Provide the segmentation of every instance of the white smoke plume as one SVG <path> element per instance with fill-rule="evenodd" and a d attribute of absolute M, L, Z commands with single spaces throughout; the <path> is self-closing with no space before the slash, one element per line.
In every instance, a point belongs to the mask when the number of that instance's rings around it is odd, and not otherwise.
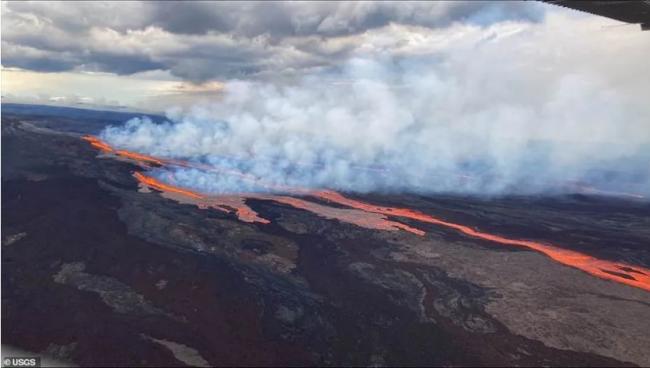
<path fill-rule="evenodd" d="M 650 194 L 650 80 L 647 61 L 650 37 L 636 30 L 594 27 L 587 19 L 570 23 L 562 17 L 551 17 L 541 25 L 506 23 L 484 29 L 460 24 L 443 31 L 429 30 L 429 52 L 424 57 L 416 52 L 383 53 L 379 51 L 350 60 L 338 68 L 316 72 L 293 81 L 230 81 L 215 101 L 184 109 L 169 109 L 166 123 L 157 124 L 145 119 L 132 119 L 122 126 L 108 127 L 101 138 L 118 147 L 162 157 L 181 158 L 237 170 L 272 184 L 353 191 L 402 191 L 432 193 L 446 192 L 487 195 L 572 191 L 576 183 L 610 191 Z M 252 182 L 236 176 L 195 169 L 161 169 L 154 174 L 188 188 L 214 193 L 266 190 Z"/>

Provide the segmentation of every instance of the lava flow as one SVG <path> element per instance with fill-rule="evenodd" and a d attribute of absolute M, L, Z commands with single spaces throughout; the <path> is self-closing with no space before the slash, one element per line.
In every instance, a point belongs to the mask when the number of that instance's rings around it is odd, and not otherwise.
<path fill-rule="evenodd" d="M 171 185 L 165 184 L 151 177 L 146 176 L 138 172 L 134 172 L 134 177 L 141 183 L 160 191 L 166 192 L 170 192 L 190 197 L 190 198 L 199 199 L 205 198 L 199 194 L 192 191 L 179 188 Z"/>
<path fill-rule="evenodd" d="M 265 196 L 260 199 L 267 199 L 311 212 L 325 218 L 334 219 L 344 222 L 350 223 L 365 228 L 391 231 L 400 229 L 421 236 L 425 235 L 424 231 L 409 226 L 395 221 L 388 220 L 385 215 L 371 213 L 354 209 L 344 209 L 327 206 L 292 197 L 284 196 Z"/>
<path fill-rule="evenodd" d="M 506 238 L 501 236 L 478 231 L 467 226 L 446 221 L 409 209 L 378 206 L 347 198 L 334 191 L 321 191 L 313 194 L 317 197 L 350 207 L 381 214 L 408 218 L 422 222 L 438 225 L 454 229 L 472 237 L 502 244 L 522 247 L 537 251 L 564 265 L 574 267 L 598 277 L 622 283 L 650 291 L 650 269 L 637 266 L 633 267 L 624 263 L 598 259 L 591 256 L 574 251 L 532 241 Z"/>
<path fill-rule="evenodd" d="M 389 220 L 388 216 L 405 218 L 453 229 L 469 236 L 495 243 L 526 248 L 539 252 L 562 264 L 579 269 L 594 276 L 650 291 L 650 269 L 618 262 L 603 260 L 571 250 L 533 241 L 507 238 L 502 236 L 479 231 L 467 226 L 442 220 L 411 209 L 379 206 L 348 198 L 334 191 L 313 191 L 297 188 L 286 188 L 289 192 L 307 195 L 348 207 L 344 209 L 326 206 L 295 197 L 272 195 L 252 194 L 217 196 L 210 196 L 163 183 L 156 179 L 137 172 L 133 175 L 141 184 L 168 194 L 179 196 L 201 207 L 210 207 L 227 212 L 232 208 L 240 220 L 250 222 L 269 223 L 268 219 L 263 219 L 244 202 L 248 198 L 252 198 L 273 201 L 311 212 L 323 217 L 353 224 L 362 227 L 383 230 L 404 230 L 422 236 L 426 232 L 395 221 Z M 96 148 L 103 152 L 134 160 L 142 164 L 171 165 L 190 167 L 198 165 L 183 161 L 165 160 L 123 150 L 116 150 L 106 143 L 93 136 L 82 137 Z M 232 169 L 224 170 L 200 164 L 207 168 L 227 175 L 234 174 L 246 180 L 260 180 Z M 273 187 L 270 183 L 265 186 Z"/>
<path fill-rule="evenodd" d="M 425 234 L 423 231 L 395 221 L 388 220 L 385 215 L 366 212 L 355 209 L 344 209 L 327 206 L 292 197 L 249 193 L 244 195 L 224 195 L 214 196 L 204 195 L 167 184 L 163 183 L 156 179 L 137 172 L 133 176 L 143 185 L 158 190 L 175 199 L 173 195 L 181 195 L 189 197 L 190 201 L 185 198 L 179 198 L 203 208 L 214 208 L 226 212 L 232 212 L 228 209 L 233 209 L 237 217 L 244 222 L 250 222 L 269 223 L 270 221 L 261 217 L 252 209 L 244 201 L 251 198 L 272 201 L 314 213 L 324 218 L 333 219 L 371 229 L 395 231 L 401 229 L 421 236 Z"/>
<path fill-rule="evenodd" d="M 98 138 L 93 136 L 86 135 L 81 138 L 90 143 L 94 147 L 105 153 L 111 153 L 121 157 L 133 160 L 139 163 L 150 164 L 154 164 L 158 166 L 162 166 L 169 163 L 167 161 L 146 155 L 133 152 L 125 150 L 117 150 L 113 149 L 110 145 Z"/>
<path fill-rule="evenodd" d="M 212 166 L 205 164 L 195 162 L 191 162 L 177 159 L 161 158 L 154 157 L 139 153 L 126 150 L 117 150 L 97 137 L 86 135 L 81 138 L 89 143 L 95 148 L 102 152 L 133 161 L 141 166 L 148 167 L 152 165 L 157 166 L 175 166 L 195 169 L 238 177 L 240 179 L 252 183 L 258 187 L 277 192 L 289 192 L 294 193 L 301 192 L 301 189 L 284 186 L 268 183 L 253 175 L 244 173 L 237 170 Z"/>
<path fill-rule="evenodd" d="M 113 152 L 113 148 L 109 145 L 98 138 L 93 136 L 85 135 L 86 136 L 82 136 L 82 139 L 88 142 L 95 148 L 96 148 L 101 151 L 107 153 L 109 153 Z"/>
<path fill-rule="evenodd" d="M 115 151 L 116 155 L 132 159 L 136 161 L 143 162 L 160 166 L 164 166 L 165 162 L 159 159 L 149 156 L 128 151 L 124 150 L 119 150 Z"/>

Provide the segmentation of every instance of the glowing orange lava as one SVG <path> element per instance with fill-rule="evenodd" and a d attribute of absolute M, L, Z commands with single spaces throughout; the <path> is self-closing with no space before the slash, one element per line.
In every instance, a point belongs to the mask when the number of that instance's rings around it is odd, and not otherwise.
<path fill-rule="evenodd" d="M 114 151 L 113 150 L 111 146 L 101 140 L 97 138 L 92 136 L 87 135 L 82 137 L 82 139 L 88 142 L 95 148 L 96 148 L 101 151 L 106 153 L 110 153 Z"/>
<path fill-rule="evenodd" d="M 233 209 L 235 214 L 239 220 L 251 223 L 258 222 L 256 223 L 268 224 L 270 221 L 259 216 L 259 214 L 247 205 L 246 202 L 247 197 L 235 195 L 228 195 L 224 196 L 212 196 L 206 201 L 203 202 L 212 208 L 219 207 L 225 209 L 225 212 L 231 212 L 228 208 Z"/>
<path fill-rule="evenodd" d="M 134 177 L 142 184 L 165 193 L 171 193 L 190 198 L 199 207 L 210 207 L 229 212 L 228 208 L 233 208 L 240 221 L 269 223 L 244 203 L 247 197 L 274 201 L 312 212 L 323 217 L 350 223 L 367 228 L 385 230 L 404 230 L 422 236 L 426 232 L 395 221 L 389 220 L 387 216 L 400 217 L 450 228 L 472 237 L 496 243 L 530 249 L 541 253 L 562 264 L 576 268 L 595 276 L 650 291 L 650 269 L 638 266 L 633 266 L 620 262 L 603 260 L 578 252 L 534 241 L 508 238 L 498 235 L 482 232 L 467 226 L 446 221 L 411 209 L 379 206 L 348 198 L 334 191 L 328 190 L 315 192 L 304 189 L 283 187 L 283 191 L 295 194 L 306 194 L 350 208 L 348 209 L 331 207 L 301 199 L 287 196 L 250 194 L 221 196 L 209 196 L 161 182 L 154 178 L 135 172 Z M 276 187 L 270 184 L 262 183 L 256 177 L 230 169 L 224 169 L 177 160 L 165 160 L 123 150 L 115 150 L 108 144 L 95 137 L 84 135 L 83 139 L 102 152 L 111 153 L 143 163 L 162 165 L 173 165 L 211 170 L 230 175 L 235 175 L 268 187 Z"/>
<path fill-rule="evenodd" d="M 161 166 L 165 165 L 166 161 L 146 155 L 133 152 L 125 150 L 116 150 L 108 144 L 97 137 L 87 135 L 82 137 L 82 139 L 90 143 L 92 146 L 105 153 L 111 153 L 121 157 L 127 158 L 136 161 L 140 163 L 151 164 L 155 164 Z"/>
<path fill-rule="evenodd" d="M 257 213 L 245 204 L 246 197 L 230 195 L 226 196 L 209 196 L 201 194 L 172 185 L 164 183 L 152 177 L 147 176 L 136 171 L 133 175 L 140 183 L 148 187 L 155 189 L 164 193 L 170 193 L 187 197 L 192 200 L 190 202 L 202 208 L 213 208 L 227 213 L 232 212 L 228 209 L 233 209 L 237 217 L 244 222 L 257 222 L 265 224 L 271 222 L 266 219 L 259 217 Z"/>
<path fill-rule="evenodd" d="M 128 151 L 124 150 L 118 150 L 114 152 L 119 156 L 120 156 L 132 159 L 136 161 L 154 164 L 161 166 L 162 166 L 166 163 L 165 162 L 159 159 L 149 156 Z"/>
<path fill-rule="evenodd" d="M 171 185 L 165 184 L 151 177 L 146 176 L 136 171 L 133 175 L 139 182 L 155 189 L 162 191 L 170 192 L 178 194 L 183 195 L 196 199 L 200 199 L 205 198 L 199 194 L 192 191 L 179 188 Z"/>
<path fill-rule="evenodd" d="M 365 228 L 391 231 L 401 229 L 420 236 L 426 235 L 424 231 L 420 230 L 398 222 L 389 220 L 384 215 L 376 214 L 380 216 L 371 216 L 372 213 L 365 212 L 352 209 L 344 209 L 326 206 L 297 198 L 285 196 L 268 196 L 264 198 L 277 202 L 289 205 L 295 208 L 306 210 L 325 218 L 334 219 L 353 224 Z"/>
<path fill-rule="evenodd" d="M 237 217 L 243 221 L 248 222 L 258 222 L 267 224 L 271 222 L 270 221 L 266 219 L 260 218 L 257 213 L 248 207 L 247 206 L 243 206 L 236 209 L 236 213 Z"/>
<path fill-rule="evenodd" d="M 598 277 L 618 282 L 650 291 L 650 269 L 637 266 L 631 266 L 624 263 L 598 259 L 575 251 L 527 240 L 512 239 L 475 230 L 467 226 L 446 221 L 409 209 L 377 206 L 347 198 L 334 191 L 321 191 L 313 194 L 317 197 L 350 207 L 372 212 L 388 215 L 408 218 L 419 221 L 438 225 L 454 229 L 472 237 L 502 244 L 523 247 L 537 251 L 564 265 L 574 267 Z"/>
<path fill-rule="evenodd" d="M 409 226 L 395 221 L 388 220 L 385 215 L 361 211 L 356 209 L 344 209 L 331 207 L 307 201 L 297 198 L 285 196 L 253 194 L 240 195 L 210 196 L 198 193 L 167 184 L 138 172 L 133 175 L 140 183 L 149 187 L 163 192 L 183 195 L 191 198 L 193 203 L 202 208 L 214 208 L 226 212 L 232 212 L 228 209 L 233 210 L 238 219 L 247 222 L 270 223 L 270 221 L 261 217 L 244 202 L 248 198 L 252 198 L 273 201 L 291 206 L 295 208 L 306 210 L 325 218 L 335 219 L 369 229 L 388 230 L 392 231 L 401 229 L 421 236 L 426 235 L 424 231 Z"/>

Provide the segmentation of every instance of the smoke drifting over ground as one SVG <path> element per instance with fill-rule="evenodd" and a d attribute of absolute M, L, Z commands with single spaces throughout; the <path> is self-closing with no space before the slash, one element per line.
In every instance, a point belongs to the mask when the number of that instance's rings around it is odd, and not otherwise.
<path fill-rule="evenodd" d="M 268 190 L 250 177 L 277 185 L 360 191 L 448 192 L 486 195 L 571 191 L 578 185 L 613 191 L 650 194 L 650 133 L 645 53 L 627 50 L 616 60 L 616 45 L 603 49 L 606 38 L 578 31 L 568 36 L 553 18 L 541 25 L 501 24 L 479 32 L 476 27 L 458 25 L 442 32 L 458 32 L 454 42 L 425 57 L 396 54 L 348 60 L 343 66 L 290 82 L 254 81 L 230 81 L 216 101 L 184 109 L 169 110 L 167 123 L 157 125 L 146 119 L 133 119 L 123 126 L 106 128 L 101 138 L 118 147 L 162 157 L 187 159 L 244 172 L 247 177 L 187 168 L 154 172 L 154 176 L 197 190 L 215 193 Z M 627 44 L 643 49 L 649 45 L 647 39 L 635 38 Z"/>

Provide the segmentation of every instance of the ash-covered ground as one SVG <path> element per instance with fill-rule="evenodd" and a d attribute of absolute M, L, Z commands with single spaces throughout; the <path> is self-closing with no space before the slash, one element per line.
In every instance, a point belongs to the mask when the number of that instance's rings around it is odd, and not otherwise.
<path fill-rule="evenodd" d="M 81 139 L 81 134 L 98 132 L 102 126 L 101 118 L 88 125 L 84 118 L 5 113 L 2 118 L 2 343 L 8 346 L 83 366 L 166 366 L 443 365 L 599 366 L 650 365 L 650 291 L 603 279 L 557 262 L 537 252 L 478 239 L 448 228 L 401 219 L 405 223 L 426 230 L 425 235 L 365 228 L 269 200 L 249 199 L 245 203 L 270 223 L 246 223 L 229 213 L 164 198 L 156 190 L 142 191 L 132 173 L 139 168 L 131 162 L 99 158 L 97 150 Z M 601 259 L 638 266 L 637 272 L 650 268 L 650 206 L 647 201 L 600 197 L 578 194 L 559 197 L 517 197 L 494 199 L 442 196 L 346 195 L 375 204 L 406 207 L 501 236 L 546 242 Z"/>

